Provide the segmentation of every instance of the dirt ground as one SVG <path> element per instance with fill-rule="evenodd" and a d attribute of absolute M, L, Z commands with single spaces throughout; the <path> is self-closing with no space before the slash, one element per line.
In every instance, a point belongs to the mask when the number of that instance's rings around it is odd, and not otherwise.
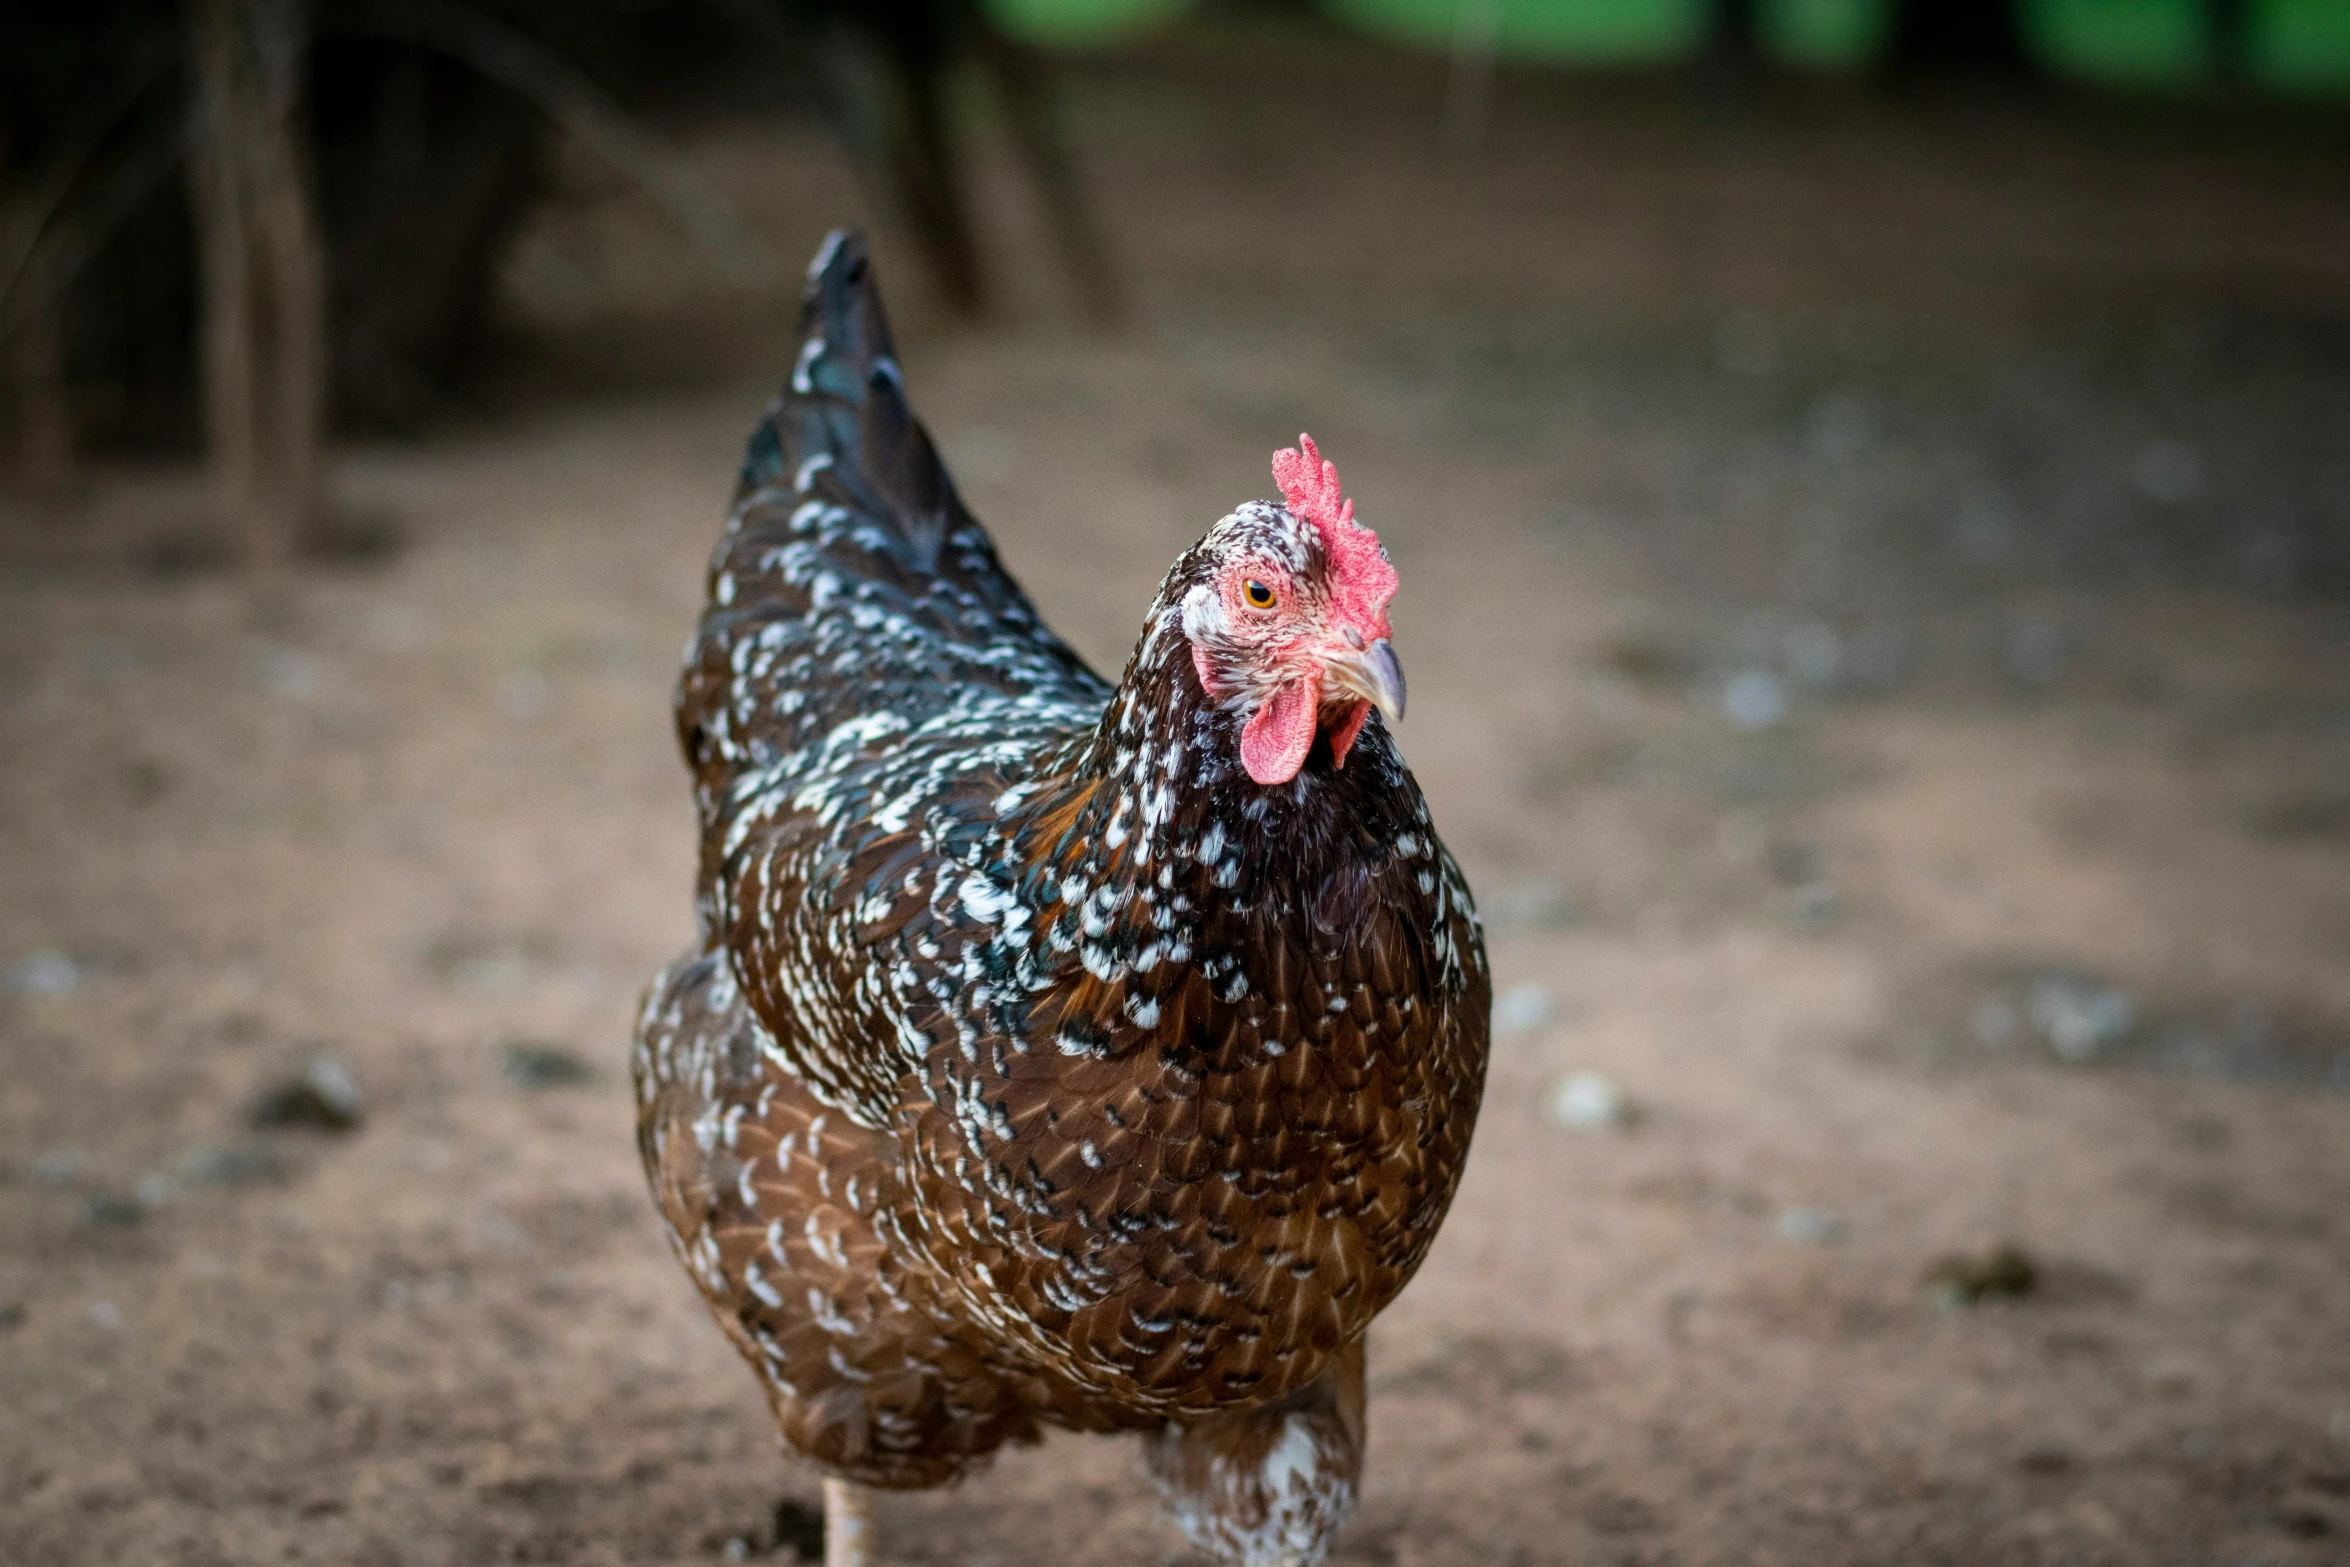
<path fill-rule="evenodd" d="M 1121 332 L 1080 330 L 1001 157 L 985 163 L 1006 312 L 986 329 L 945 326 L 884 234 L 911 385 L 977 510 L 1059 628 L 1114 670 L 1164 563 L 1234 502 L 1267 492 L 1266 454 L 1311 428 L 1398 559 L 1407 751 L 1484 905 L 1502 998 L 1489 1103 L 1461 1199 L 1423 1274 L 1371 1334 L 1373 1452 L 1342 1564 L 2350 1563 L 2350 164 L 2268 133 L 2212 139 L 2168 114 L 1788 94 L 1730 103 L 1679 85 L 1505 79 L 1481 150 L 1442 149 L 1440 67 L 1332 46 L 1247 50 L 1209 38 L 1085 71 L 1073 101 L 1133 298 Z M 730 284 L 585 163 L 515 257 L 506 368 L 437 434 L 337 454 L 343 503 L 406 539 L 394 558 L 258 583 L 190 559 L 201 490 L 183 464 L 104 465 L 67 513 L 6 512 L 0 557 L 0 1561 L 684 1564 L 773 1553 L 776 1499 L 816 1497 L 662 1243 L 635 1164 L 623 1053 L 636 987 L 686 938 L 693 830 L 666 695 L 743 434 L 790 359 L 791 279 L 856 189 L 812 131 L 745 120 L 687 137 L 777 258 L 759 285 Z M 1063 1436 L 958 1489 L 885 1501 L 887 1562 L 1109 1564 L 1175 1557 L 1126 1444 Z M 363 1119 L 354 1131 L 253 1127 L 256 1100 L 318 1059 L 348 1073 Z"/>

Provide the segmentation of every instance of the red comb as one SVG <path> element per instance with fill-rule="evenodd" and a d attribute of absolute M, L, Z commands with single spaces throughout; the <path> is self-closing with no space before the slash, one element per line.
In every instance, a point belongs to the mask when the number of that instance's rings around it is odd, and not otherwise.
<path fill-rule="evenodd" d="M 1285 448 L 1272 455 L 1272 472 L 1291 512 L 1317 528 L 1328 556 L 1337 609 L 1367 633 L 1380 638 L 1390 635 L 1385 608 L 1398 586 L 1398 576 L 1373 531 L 1353 521 L 1353 501 L 1343 498 L 1336 466 L 1322 457 L 1311 436 L 1301 433 L 1299 448 Z"/>

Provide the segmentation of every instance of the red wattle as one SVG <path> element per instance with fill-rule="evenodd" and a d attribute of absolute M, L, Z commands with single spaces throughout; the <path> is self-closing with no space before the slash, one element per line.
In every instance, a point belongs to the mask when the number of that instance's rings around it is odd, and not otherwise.
<path fill-rule="evenodd" d="M 1345 718 L 1332 730 L 1330 738 L 1334 768 L 1343 768 L 1347 753 L 1358 736 L 1367 718 L 1372 704 L 1367 700 L 1359 700 L 1352 704 Z"/>
<path fill-rule="evenodd" d="M 1304 764 L 1318 728 L 1319 676 L 1308 674 L 1283 686 L 1255 712 L 1243 729 L 1240 746 L 1242 761 L 1251 778 L 1261 785 L 1274 785 L 1290 781 Z"/>

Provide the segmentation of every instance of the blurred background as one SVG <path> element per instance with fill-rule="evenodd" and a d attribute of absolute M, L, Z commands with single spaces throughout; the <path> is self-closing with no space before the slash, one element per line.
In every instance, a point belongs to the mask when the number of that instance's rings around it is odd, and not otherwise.
<path fill-rule="evenodd" d="M 1498 978 L 1493 1090 L 1460 1204 L 1420 1279 L 1373 1331 L 1371 1480 L 1341 1563 L 2342 1563 L 2350 1560 L 2350 12 L 2340 0 L 698 0 L 220 0 L 23 4 L 0 16 L 0 1553 L 29 1562 L 686 1563 L 804 1553 L 815 1477 L 778 1462 L 768 1414 L 665 1251 L 636 1169 L 623 1053 L 638 985 L 687 939 L 694 829 L 666 697 L 747 431 L 792 361 L 801 268 L 833 225 L 870 229 L 914 396 L 971 503 L 1052 621 L 1102 669 L 1122 666 L 1160 571 L 1311 429 L 1394 554 L 1413 705 L 1401 742 L 1480 898 Z M 1126 1447 L 1066 1436 L 957 1491 L 885 1503 L 885 1554 L 908 1564 L 1171 1559 Z"/>

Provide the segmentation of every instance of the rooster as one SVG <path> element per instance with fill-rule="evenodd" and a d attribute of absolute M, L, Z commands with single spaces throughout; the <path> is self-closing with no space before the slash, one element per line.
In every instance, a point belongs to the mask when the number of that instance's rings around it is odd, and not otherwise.
<path fill-rule="evenodd" d="M 1388 730 L 1406 697 L 1386 610 L 1398 576 L 1309 437 L 1273 459 L 1284 502 L 1241 504 L 1167 571 L 1121 682 L 1110 685 L 1043 624 L 964 505 L 908 401 L 863 243 L 835 233 L 811 267 L 802 347 L 789 382 L 753 436 L 675 702 L 701 823 L 697 942 L 648 989 L 632 1051 L 642 1162 L 677 1252 L 722 1328 L 757 1374 L 787 1444 L 824 1472 L 829 1560 L 865 1561 L 871 1489 L 939 1486 L 1048 1428 L 1136 1432 L 1176 1522 L 1207 1555 L 1247 1567 L 1318 1563 L 1352 1505 L 1364 1452 L 1364 1331 L 1421 1264 L 1457 1188 L 1487 1063 L 1490 977 L 1471 897 Z"/>

